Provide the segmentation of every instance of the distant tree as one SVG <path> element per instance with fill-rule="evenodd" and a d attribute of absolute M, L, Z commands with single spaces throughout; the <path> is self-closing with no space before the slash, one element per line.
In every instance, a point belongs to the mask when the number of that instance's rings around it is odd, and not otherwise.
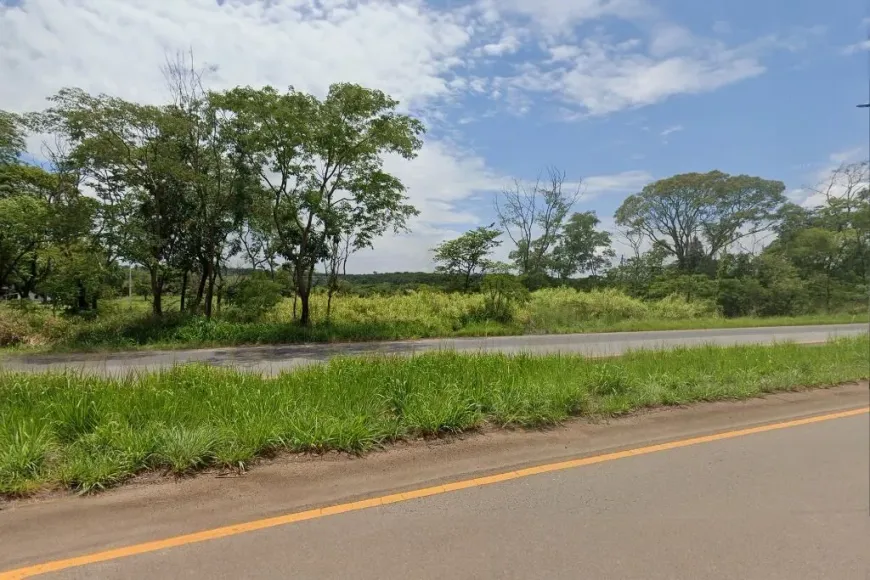
<path fill-rule="evenodd" d="M 667 251 L 675 259 L 679 269 L 688 272 L 697 271 L 705 260 L 713 260 L 719 253 L 738 241 L 768 229 L 785 201 L 783 183 L 745 175 L 733 176 L 717 171 L 702 174 L 698 173 L 681 174 L 649 184 L 639 193 L 628 197 L 617 210 L 615 217 L 618 225 L 635 230 Z"/>
<path fill-rule="evenodd" d="M 580 194 L 580 185 L 571 191 L 564 190 L 566 176 L 564 172 L 552 167 L 546 170 L 547 178 L 543 184 L 540 176 L 531 187 L 516 180 L 512 188 L 504 189 L 496 199 L 495 204 L 500 226 L 516 247 L 510 254 L 521 277 L 544 273 L 549 252 L 556 243 L 564 221 Z"/>
<path fill-rule="evenodd" d="M 496 238 L 502 235 L 502 231 L 497 229 L 492 224 L 488 226 L 482 226 L 467 232 L 455 239 L 443 242 L 434 249 L 435 254 L 434 259 L 437 264 L 436 271 L 463 277 L 463 289 L 468 291 L 473 274 L 486 272 L 491 264 L 487 258 L 502 242 Z"/>
<path fill-rule="evenodd" d="M 611 235 L 607 232 L 596 229 L 600 222 L 595 213 L 590 211 L 581 213 L 574 213 L 566 223 L 552 252 L 549 269 L 562 281 L 578 274 L 589 273 L 597 276 L 610 262 L 615 255 L 611 247 Z"/>

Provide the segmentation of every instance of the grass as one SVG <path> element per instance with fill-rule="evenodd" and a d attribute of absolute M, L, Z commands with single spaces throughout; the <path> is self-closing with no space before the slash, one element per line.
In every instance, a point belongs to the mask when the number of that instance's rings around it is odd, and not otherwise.
<path fill-rule="evenodd" d="M 613 290 L 585 292 L 568 289 L 547 289 L 532 293 L 529 303 L 517 309 L 513 322 L 501 323 L 483 319 L 480 314 L 483 304 L 483 296 L 422 291 L 393 296 L 340 296 L 335 299 L 331 321 L 325 320 L 326 298 L 322 295 L 312 296 L 313 327 L 302 328 L 294 322 L 292 300 L 286 299 L 256 322 L 241 321 L 234 310 L 225 308 L 213 321 L 170 311 L 177 307 L 177 299 L 170 297 L 166 300 L 167 315 L 158 320 L 148 315 L 149 303 L 139 297 L 130 304 L 124 299 L 103 301 L 98 315 L 90 318 L 53 313 L 48 307 L 33 304 L 22 309 L 0 304 L 0 344 L 28 350 L 108 350 L 150 348 L 187 348 L 252 344 L 388 340 L 436 337 L 682 329 L 839 323 L 867 321 L 866 313 L 843 313 L 771 318 L 722 318 L 708 302 L 693 302 L 674 297 L 656 301 L 640 301 Z"/>
<path fill-rule="evenodd" d="M 258 458 L 280 452 L 321 452 L 329 450 L 360 453 L 396 440 L 463 432 L 489 425 L 502 428 L 551 426 L 574 416 L 598 417 L 619 415 L 642 408 L 751 397 L 771 392 L 852 381 L 868 378 L 868 337 L 813 346 L 788 344 L 723 348 L 707 347 L 661 352 L 637 352 L 613 359 L 590 360 L 575 356 L 517 356 L 439 352 L 407 358 L 346 358 L 271 378 L 203 366 L 185 366 L 157 373 L 111 379 L 69 374 L 2 374 L 0 382 L 0 495 L 23 495 L 48 486 L 90 492 L 115 485 L 147 469 L 185 475 L 209 467 L 244 469 Z"/>

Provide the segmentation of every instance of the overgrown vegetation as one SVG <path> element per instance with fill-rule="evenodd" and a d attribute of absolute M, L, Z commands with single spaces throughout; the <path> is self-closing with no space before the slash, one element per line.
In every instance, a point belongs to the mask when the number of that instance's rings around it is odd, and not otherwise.
<path fill-rule="evenodd" d="M 432 353 L 408 358 L 346 358 L 272 378 L 203 366 L 185 366 L 154 374 L 135 375 L 123 380 L 73 375 L 0 374 L 0 494 L 24 494 L 50 485 L 90 492 L 117 484 L 139 472 L 156 469 L 184 475 L 209 466 L 242 470 L 257 458 L 281 451 L 301 452 L 335 450 L 359 453 L 398 439 L 435 436 L 475 429 L 487 424 L 499 427 L 536 427 L 555 424 L 573 416 L 612 416 L 647 407 L 750 397 L 781 390 L 840 383 L 868 378 L 868 337 L 814 346 L 791 345 L 695 348 L 664 352 L 638 352 L 615 359 L 591 360 L 576 356 L 512 356 L 493 354 Z"/>
<path fill-rule="evenodd" d="M 331 317 L 327 321 L 328 295 L 322 291 L 311 295 L 311 326 L 303 327 L 294 322 L 294 300 L 286 297 L 270 308 L 266 308 L 276 296 L 242 285 L 240 291 L 210 319 L 176 311 L 157 318 L 149 315 L 149 301 L 135 297 L 131 309 L 127 299 L 103 300 L 95 316 L 71 315 L 29 302 L 0 306 L 0 344 L 16 344 L 29 350 L 124 349 L 147 347 L 168 348 L 302 342 L 389 340 L 433 337 L 514 335 L 518 334 L 650 330 L 803 324 L 866 322 L 866 313 L 859 307 L 853 312 L 792 317 L 726 318 L 718 315 L 714 305 L 706 301 L 688 301 L 676 295 L 659 300 L 640 300 L 611 289 L 587 292 L 564 288 L 546 289 L 530 293 L 508 275 L 488 278 L 481 293 L 467 294 L 420 290 L 393 295 L 345 296 L 333 303 Z M 176 308 L 178 297 L 169 297 L 165 303 L 168 308 Z"/>
<path fill-rule="evenodd" d="M 323 99 L 292 89 L 241 87 L 215 92 L 206 87 L 208 70 L 196 69 L 191 55 L 166 63 L 166 103 L 151 106 L 68 87 L 49 97 L 48 109 L 18 115 L 0 111 L 0 297 L 22 303 L 0 309 L 0 346 L 37 344 L 64 347 L 256 343 L 293 340 L 335 340 L 692 326 L 702 319 L 737 318 L 821 316 L 820 320 L 843 320 L 866 304 L 870 271 L 870 195 L 867 163 L 840 166 L 816 189 L 816 208 L 789 203 L 782 181 L 715 171 L 677 175 L 653 182 L 624 200 L 615 213 L 616 231 L 603 231 L 597 214 L 576 209 L 583 182 L 552 166 L 533 184 L 519 179 L 494 197 L 497 223 L 468 231 L 433 248 L 436 273 L 347 276 L 348 261 L 386 232 L 405 231 L 416 212 L 402 182 L 383 166 L 387 156 L 412 159 L 422 147 L 423 125 L 382 92 L 348 83 L 334 84 Z M 39 133 L 54 138 L 40 165 L 25 162 L 26 137 Z M 150 316 L 112 300 L 131 292 L 148 301 Z M 623 237 L 632 249 L 617 260 L 614 237 Z M 492 255 L 508 241 L 506 264 Z"/>

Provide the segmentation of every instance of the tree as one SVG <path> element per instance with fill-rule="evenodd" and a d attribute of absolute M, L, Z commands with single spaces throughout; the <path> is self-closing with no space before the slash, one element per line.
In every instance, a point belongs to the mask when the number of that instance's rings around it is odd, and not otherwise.
<path fill-rule="evenodd" d="M 492 223 L 490 226 L 482 226 L 467 232 L 455 239 L 443 242 L 434 249 L 435 254 L 434 259 L 437 264 L 436 271 L 463 277 L 463 289 L 468 291 L 472 275 L 476 273 L 484 273 L 489 267 L 489 262 L 487 258 L 502 242 L 496 238 L 502 236 L 502 231 L 496 229 Z"/>
<path fill-rule="evenodd" d="M 6 111 L 0 110 L 0 167 L 18 164 L 20 155 L 25 149 L 25 135 L 20 117 Z"/>
<path fill-rule="evenodd" d="M 556 245 L 553 249 L 549 269 L 563 281 L 575 275 L 588 272 L 596 276 L 610 261 L 615 255 L 611 247 L 611 237 L 608 232 L 596 230 L 600 222 L 595 213 L 590 212 L 574 213 L 565 225 Z"/>
<path fill-rule="evenodd" d="M 618 225 L 635 230 L 667 251 L 675 259 L 680 270 L 687 272 L 697 271 L 705 261 L 711 261 L 721 252 L 740 240 L 769 228 L 785 200 L 783 183 L 745 175 L 732 176 L 716 170 L 705 174 L 695 173 L 683 174 L 660 180 L 646 186 L 640 193 L 629 196 L 618 209 L 615 216 Z"/>
<path fill-rule="evenodd" d="M 9 287 L 15 276 L 24 264 L 35 263 L 38 249 L 46 242 L 50 233 L 48 228 L 50 209 L 48 203 L 43 200 L 25 195 L 0 198 L 0 289 Z"/>
<path fill-rule="evenodd" d="M 68 161 L 80 172 L 85 184 L 91 187 L 104 203 L 126 211 L 125 215 L 103 214 L 121 222 L 115 229 L 124 229 L 119 253 L 129 261 L 140 264 L 148 270 L 151 279 L 152 313 L 162 315 L 162 298 L 164 287 L 173 270 L 184 257 L 186 235 L 190 235 L 192 211 L 188 189 L 192 180 L 186 157 L 188 121 L 179 111 L 166 107 L 141 105 L 105 95 L 93 96 L 79 89 L 63 89 L 49 100 L 54 105 L 43 113 L 32 116 L 33 123 L 42 130 L 58 133 L 72 145 Z"/>
<path fill-rule="evenodd" d="M 511 252 L 510 256 L 522 276 L 541 274 L 545 271 L 548 253 L 557 240 L 564 220 L 580 194 L 580 185 L 570 192 L 562 190 L 565 184 L 565 173 L 551 166 L 547 170 L 547 183 L 542 183 L 541 177 L 530 187 L 517 180 L 512 188 L 503 190 L 496 199 L 495 206 L 501 227 L 515 245 L 515 250 Z"/>
<path fill-rule="evenodd" d="M 237 231 L 250 211 L 254 192 L 258 186 L 257 175 L 237 146 L 233 129 L 225 111 L 219 107 L 221 97 L 214 99 L 204 90 L 203 77 L 208 70 L 197 69 L 191 55 L 177 55 L 175 61 L 168 61 L 163 71 L 173 99 L 168 109 L 180 117 L 184 145 L 180 151 L 189 182 L 186 188 L 191 215 L 186 257 L 183 261 L 183 288 L 193 261 L 199 262 L 201 277 L 195 301 L 197 305 L 204 299 L 204 311 L 207 318 L 212 316 L 215 286 L 226 248 L 233 254 L 237 248 L 228 248 L 228 237 Z"/>
<path fill-rule="evenodd" d="M 830 310 L 834 283 L 841 268 L 844 257 L 845 246 L 843 233 L 820 228 L 808 228 L 799 232 L 784 254 L 804 277 L 820 289 L 824 305 L 826 311 Z"/>
<path fill-rule="evenodd" d="M 309 299 L 315 265 L 329 258 L 329 242 L 342 231 L 355 231 L 353 246 L 359 248 L 371 246 L 373 239 L 391 228 L 396 231 L 404 229 L 408 218 L 418 213 L 406 201 L 402 181 L 383 170 L 383 155 L 396 154 L 407 159 L 413 158 L 421 146 L 422 124 L 416 119 L 396 112 L 397 102 L 381 92 L 352 84 L 334 84 L 324 100 L 290 89 L 283 95 L 270 86 L 262 89 L 238 88 L 215 98 L 218 104 L 232 115 L 237 145 L 264 183 L 264 194 L 269 196 L 278 251 L 290 263 L 296 291 L 301 301 L 300 324 L 310 325 Z"/>

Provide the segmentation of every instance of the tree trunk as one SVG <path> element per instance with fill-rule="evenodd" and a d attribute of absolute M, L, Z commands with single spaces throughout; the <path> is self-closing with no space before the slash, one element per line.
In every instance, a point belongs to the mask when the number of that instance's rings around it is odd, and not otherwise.
<path fill-rule="evenodd" d="M 209 261 L 203 273 L 203 278 L 206 282 L 205 301 L 205 314 L 207 318 L 211 318 L 213 310 L 214 289 L 215 281 L 214 265 L 213 262 Z"/>
<path fill-rule="evenodd" d="M 202 301 L 204 293 L 207 280 L 206 276 L 205 269 L 202 269 L 198 286 L 195 300 L 194 304 L 194 308 L 198 308 Z"/>
<path fill-rule="evenodd" d="M 84 285 L 81 281 L 77 281 L 78 290 L 77 301 L 77 311 L 84 311 L 88 309 L 88 303 L 86 294 L 86 290 Z"/>
<path fill-rule="evenodd" d="M 296 269 L 296 280 L 297 292 L 301 303 L 300 324 L 306 327 L 310 325 L 310 307 L 309 302 L 311 286 L 310 283 L 310 277 L 307 271 L 307 267 L 303 268 L 297 262 Z"/>
<path fill-rule="evenodd" d="M 158 268 L 154 267 L 149 269 L 151 281 L 152 301 L 152 314 L 156 316 L 162 316 L 163 313 L 162 308 L 162 300 L 163 280 L 159 273 Z"/>
<path fill-rule="evenodd" d="M 181 292 L 180 299 L 180 312 L 184 312 L 185 308 L 187 288 L 188 284 L 189 273 L 188 269 L 185 269 L 182 278 Z"/>
<path fill-rule="evenodd" d="M 300 320 L 300 324 L 305 327 L 310 326 L 310 320 L 309 297 L 309 293 L 307 290 L 304 292 L 300 292 L 301 310 Z"/>

